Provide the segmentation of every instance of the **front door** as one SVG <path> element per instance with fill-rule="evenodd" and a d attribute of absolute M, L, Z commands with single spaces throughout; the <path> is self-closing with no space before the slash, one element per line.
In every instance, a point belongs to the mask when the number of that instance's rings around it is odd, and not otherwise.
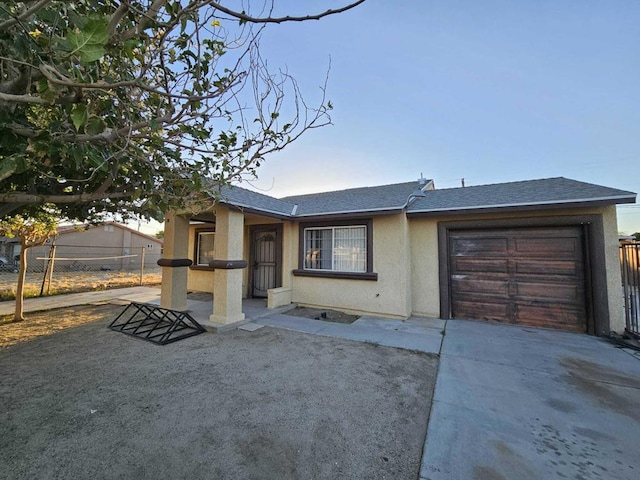
<path fill-rule="evenodd" d="M 268 226 L 255 226 L 252 233 L 252 264 L 251 296 L 265 298 L 269 289 L 280 286 L 281 252 L 281 225 Z"/>

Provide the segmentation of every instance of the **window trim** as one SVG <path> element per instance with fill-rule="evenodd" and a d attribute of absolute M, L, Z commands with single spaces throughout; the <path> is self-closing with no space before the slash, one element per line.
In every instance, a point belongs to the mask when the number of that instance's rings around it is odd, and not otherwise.
<path fill-rule="evenodd" d="M 206 228 L 196 228 L 194 231 L 193 256 L 193 264 L 189 268 L 193 270 L 203 270 L 212 271 L 215 269 L 205 264 L 198 264 L 198 248 L 199 238 L 201 233 L 214 233 L 214 243 L 215 241 L 215 227 L 208 227 Z"/>
<path fill-rule="evenodd" d="M 373 222 L 371 218 L 355 218 L 351 219 L 309 222 L 303 222 L 299 223 L 298 269 L 293 270 L 293 275 L 299 276 L 367 280 L 377 280 L 378 274 L 373 271 Z M 312 269 L 304 269 L 305 253 L 305 229 L 333 227 L 349 227 L 347 226 L 357 227 L 364 226 L 366 233 L 366 272 L 348 272 L 328 270 Z"/>

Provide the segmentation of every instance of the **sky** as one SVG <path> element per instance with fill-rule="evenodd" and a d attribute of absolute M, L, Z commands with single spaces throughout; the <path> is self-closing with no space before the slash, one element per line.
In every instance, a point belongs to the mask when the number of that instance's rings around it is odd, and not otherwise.
<path fill-rule="evenodd" d="M 265 30 L 260 49 L 272 69 L 282 67 L 295 77 L 305 98 L 311 105 L 320 99 L 320 88 L 330 66 L 327 95 L 334 107 L 331 126 L 310 131 L 283 151 L 268 157 L 258 171 L 258 178 L 240 185 L 275 197 L 416 180 L 422 175 L 434 180 L 436 188 L 458 187 L 464 177 L 466 186 L 560 176 L 640 193 L 640 2 L 636 0 L 516 0 L 368 0 L 356 9 L 318 21 L 273 25 Z M 316 13 L 348 3 L 340 0 L 276 0 L 276 15 Z M 619 232 L 640 232 L 640 205 L 618 207 Z"/>

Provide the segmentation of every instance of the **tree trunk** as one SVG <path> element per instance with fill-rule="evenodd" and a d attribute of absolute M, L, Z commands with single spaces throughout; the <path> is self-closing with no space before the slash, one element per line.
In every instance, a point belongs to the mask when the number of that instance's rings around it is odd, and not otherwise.
<path fill-rule="evenodd" d="M 26 277 L 27 263 L 27 250 L 28 248 L 24 239 L 21 239 L 20 266 L 18 275 L 18 279 L 16 291 L 15 308 L 14 321 L 20 321 L 24 320 L 23 312 L 24 306 L 24 286 Z"/>

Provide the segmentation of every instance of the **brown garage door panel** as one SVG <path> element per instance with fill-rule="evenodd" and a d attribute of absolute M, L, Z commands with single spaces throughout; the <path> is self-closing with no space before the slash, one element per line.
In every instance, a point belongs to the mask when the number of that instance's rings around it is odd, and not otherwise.
<path fill-rule="evenodd" d="M 478 273 L 493 272 L 506 273 L 508 272 L 509 264 L 507 259 L 493 258 L 481 258 L 459 257 L 454 257 L 452 260 L 455 266 L 455 270 L 460 273 Z"/>
<path fill-rule="evenodd" d="M 519 260 L 514 260 L 515 270 L 517 274 L 528 274 L 551 275 L 561 275 L 574 277 L 582 274 L 582 262 L 571 261 L 567 260 L 558 260 L 554 261 L 548 260 L 544 260 L 534 261 L 529 259 L 525 260 L 517 259 Z"/>
<path fill-rule="evenodd" d="M 518 254 L 530 257 L 535 257 L 539 256 L 543 258 L 547 258 L 551 257 L 562 258 L 573 257 L 579 249 L 578 240 L 580 240 L 573 237 L 555 238 L 547 238 L 543 237 L 537 238 L 515 238 L 515 250 Z"/>
<path fill-rule="evenodd" d="M 477 278 L 469 278 L 469 276 L 463 275 L 452 276 L 452 288 L 461 293 L 476 294 L 490 294 L 506 298 L 508 297 L 508 279 L 498 280 L 500 279 L 483 279 L 482 281 L 478 282 Z"/>
<path fill-rule="evenodd" d="M 506 238 L 484 238 L 462 237 L 455 239 L 451 246 L 451 252 L 452 256 L 456 256 L 461 255 L 465 256 L 482 254 L 483 256 L 494 255 L 503 256 L 508 249 L 508 242 Z"/>
<path fill-rule="evenodd" d="M 547 283 L 532 283 L 518 282 L 515 286 L 514 295 L 518 297 L 528 297 L 534 299 L 538 302 L 542 302 L 552 304 L 564 303 L 573 305 L 582 303 L 584 300 L 583 289 L 576 285 L 551 284 Z"/>
<path fill-rule="evenodd" d="M 551 228 L 517 228 L 509 229 L 450 231 L 448 241 L 450 255 L 449 260 L 449 271 L 450 313 L 453 318 L 472 318 L 494 320 L 510 323 L 558 328 L 574 331 L 586 331 L 587 319 L 585 284 L 585 271 L 582 227 L 555 227 Z"/>
<path fill-rule="evenodd" d="M 499 321 L 504 321 L 509 318 L 508 311 L 508 305 L 504 303 L 493 303 L 487 302 L 483 303 L 478 301 L 457 301 L 455 307 L 455 318 L 479 319 Z"/>
<path fill-rule="evenodd" d="M 586 332 L 586 324 L 582 312 L 574 309 L 568 309 L 558 308 L 557 306 L 549 307 L 526 305 L 516 303 L 515 308 L 515 317 L 518 323 L 541 327 L 568 330 L 576 332 Z"/>

